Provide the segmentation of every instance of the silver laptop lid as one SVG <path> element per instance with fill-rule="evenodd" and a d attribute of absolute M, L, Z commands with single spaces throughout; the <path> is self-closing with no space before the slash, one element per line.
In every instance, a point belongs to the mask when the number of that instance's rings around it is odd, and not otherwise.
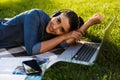
<path fill-rule="evenodd" d="M 112 20 L 108 25 L 105 30 L 104 35 L 102 41 L 100 45 L 100 51 L 102 46 L 106 41 L 107 41 L 109 37 L 113 27 L 112 26 L 115 21 L 117 17 L 117 15 L 115 15 Z"/>

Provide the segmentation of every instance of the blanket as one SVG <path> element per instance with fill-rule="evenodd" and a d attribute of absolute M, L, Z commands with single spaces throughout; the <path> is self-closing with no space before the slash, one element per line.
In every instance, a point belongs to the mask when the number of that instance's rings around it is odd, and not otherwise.
<path fill-rule="evenodd" d="M 26 56 L 26 52 L 24 46 L 19 46 L 19 47 L 5 48 L 0 49 L 0 58 L 3 57 L 13 57 Z"/>
<path fill-rule="evenodd" d="M 7 57 L 26 57 L 24 56 L 28 57 L 29 56 L 25 55 L 27 54 L 24 46 L 19 46 L 19 47 L 5 48 L 0 49 L 0 58 Z M 45 53 L 36 55 L 30 56 L 29 57 L 33 57 L 44 58 L 51 58 L 52 57 L 53 59 L 53 55 L 55 57 L 57 57 L 66 49 L 56 48 L 58 49 L 54 49 L 50 51 L 46 52 Z"/>

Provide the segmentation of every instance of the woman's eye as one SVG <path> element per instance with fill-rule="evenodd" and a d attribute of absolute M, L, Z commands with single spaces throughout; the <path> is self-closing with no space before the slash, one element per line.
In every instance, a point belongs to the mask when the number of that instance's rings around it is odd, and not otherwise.
<path fill-rule="evenodd" d="M 61 21 L 60 16 L 58 19 L 57 17 L 57 22 L 60 23 L 61 23 Z"/>

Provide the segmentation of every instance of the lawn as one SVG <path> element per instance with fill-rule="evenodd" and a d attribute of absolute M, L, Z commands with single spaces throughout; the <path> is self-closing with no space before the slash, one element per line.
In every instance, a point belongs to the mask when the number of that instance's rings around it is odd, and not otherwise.
<path fill-rule="evenodd" d="M 0 3 L 0 18 L 4 18 L 6 17 L 10 18 L 16 15 L 21 12 L 34 8 L 37 8 L 42 9 L 51 16 L 54 11 L 59 10 L 64 8 L 68 8 L 73 10 L 79 15 L 84 18 L 84 21 L 88 21 L 86 20 L 91 17 L 94 13 L 99 13 L 103 15 L 104 17 L 103 23 L 98 25 L 95 25 L 89 28 L 85 35 L 83 39 L 89 41 L 99 42 L 102 40 L 105 29 L 108 24 L 112 19 L 115 16 L 113 15 L 118 15 L 116 20 L 113 26 L 111 33 L 108 37 L 106 42 L 105 42 L 100 54 L 97 59 L 94 65 L 90 66 L 87 66 L 69 63 L 60 62 L 54 65 L 46 71 L 45 76 L 44 74 L 43 80 L 120 80 L 120 64 L 119 66 L 120 60 L 120 18 L 120 0 L 1 0 Z"/>

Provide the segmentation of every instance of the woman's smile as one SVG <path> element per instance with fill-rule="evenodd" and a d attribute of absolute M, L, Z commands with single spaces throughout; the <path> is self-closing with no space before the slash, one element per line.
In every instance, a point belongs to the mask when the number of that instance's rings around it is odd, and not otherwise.
<path fill-rule="evenodd" d="M 70 28 L 69 22 L 68 18 L 62 15 L 61 16 L 55 17 L 54 16 L 48 24 L 46 28 L 46 32 L 50 33 L 51 34 L 57 35 L 61 35 L 65 33 L 69 32 Z"/>

